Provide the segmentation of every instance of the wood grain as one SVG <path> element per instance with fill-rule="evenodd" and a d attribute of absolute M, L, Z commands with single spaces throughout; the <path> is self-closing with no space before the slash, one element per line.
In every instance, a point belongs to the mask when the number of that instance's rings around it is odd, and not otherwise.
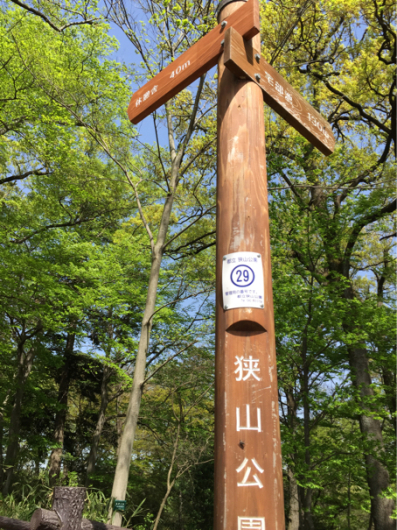
<path fill-rule="evenodd" d="M 59 517 L 55 511 L 38 508 L 33 514 L 30 521 L 30 530 L 58 530 L 62 527 L 62 523 Z"/>
<path fill-rule="evenodd" d="M 218 69 L 218 146 L 216 281 L 216 343 L 215 366 L 215 481 L 214 530 L 237 530 L 241 528 L 255 528 L 262 530 L 284 530 L 283 483 L 279 421 L 270 249 L 269 217 L 267 191 L 264 112 L 262 90 L 253 82 L 239 79 L 225 67 L 223 57 L 219 58 Z M 222 296 L 222 270 L 223 256 L 240 251 L 249 251 L 261 254 L 264 278 L 264 309 L 238 308 L 224 310 Z M 236 369 L 240 359 L 248 361 L 250 357 L 256 361 L 259 370 L 257 379 L 251 375 L 245 380 L 239 379 Z M 221 19 L 238 7 L 238 1 L 225 6 L 221 12 Z M 246 44 L 253 49 L 260 46 L 259 35 Z M 246 428 L 250 421 L 253 428 Z M 237 408 L 241 424 L 237 419 Z"/>
<path fill-rule="evenodd" d="M 27 522 L 15 519 L 2 516 L 0 516 L 0 529 L 9 530 L 30 530 L 30 526 L 29 522 Z"/>
<path fill-rule="evenodd" d="M 5 530 L 58 530 L 63 526 L 56 512 L 39 508 L 34 512 L 30 521 L 30 525 L 26 522 L 10 519 L 11 523 L 7 522 L 7 526 L 4 526 Z M 82 518 L 80 530 L 128 530 L 128 529 Z M 1 516 L 0 519 L 0 528 L 2 528 L 1 523 Z"/>
<path fill-rule="evenodd" d="M 260 52 L 255 49 L 248 49 L 242 35 L 233 28 L 228 28 L 225 34 L 225 51 L 224 56 L 225 66 L 240 78 L 250 79 L 262 88 L 264 101 L 327 157 L 334 151 L 335 141 L 331 126 L 284 78 L 260 56 Z M 254 57 L 259 54 L 259 61 Z M 260 80 L 255 76 L 260 74 Z"/>
<path fill-rule="evenodd" d="M 54 487 L 53 510 L 48 510 L 40 508 L 35 510 L 29 522 L 19 520 L 6 517 L 0 516 L 0 529 L 9 530 L 104 530 L 129 530 L 129 529 L 103 523 L 82 518 L 86 489 L 74 487 Z"/>
<path fill-rule="evenodd" d="M 246 38 L 251 38 L 260 32 L 259 19 L 259 8 L 256 0 L 250 0 L 228 17 L 226 26 L 218 25 L 201 39 L 142 87 L 133 95 L 128 108 L 128 115 L 131 122 L 135 125 L 211 68 L 216 65 L 219 57 L 223 51 L 223 47 L 221 43 L 224 39 L 227 28 L 233 27 Z"/>
<path fill-rule="evenodd" d="M 83 513 L 86 492 L 86 488 L 80 487 L 54 487 L 53 505 L 52 508 L 58 515 L 62 522 L 62 530 L 81 530 L 82 513 Z"/>

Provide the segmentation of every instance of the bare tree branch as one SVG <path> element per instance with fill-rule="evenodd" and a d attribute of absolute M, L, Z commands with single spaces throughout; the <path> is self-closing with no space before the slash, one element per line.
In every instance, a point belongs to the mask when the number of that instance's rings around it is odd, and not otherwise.
<path fill-rule="evenodd" d="M 60 27 L 56 26 L 45 14 L 30 6 L 24 3 L 19 0 L 9 0 L 15 4 L 36 16 L 40 17 L 43 21 L 47 23 L 51 28 L 58 32 L 62 32 L 66 29 L 73 26 L 86 25 L 91 25 L 100 18 L 85 19 L 79 22 L 73 22 L 64 25 Z"/>
<path fill-rule="evenodd" d="M 42 169 L 32 170 L 18 175 L 14 175 L 1 179 L 0 180 L 0 184 L 2 184 L 19 180 L 22 180 L 32 175 L 50 175 L 53 173 L 50 171 L 45 171 L 41 170 L 44 168 L 40 168 Z"/>

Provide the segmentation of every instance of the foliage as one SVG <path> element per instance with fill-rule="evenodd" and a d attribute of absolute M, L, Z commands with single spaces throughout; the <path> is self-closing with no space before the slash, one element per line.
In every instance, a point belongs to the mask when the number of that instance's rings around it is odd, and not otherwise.
<path fill-rule="evenodd" d="M 124 2 L 72 0 L 52 1 L 26 0 L 24 8 L 9 0 L 0 3 L 0 424 L 0 514 L 28 521 L 36 506 L 51 507 L 51 485 L 89 485 L 84 516 L 105 522 L 108 516 L 114 472 L 134 374 L 155 251 L 170 193 L 173 201 L 163 243 L 156 294 L 150 321 L 142 400 L 128 486 L 123 524 L 144 530 L 212 528 L 213 480 L 213 399 L 216 127 L 215 110 L 215 75 L 183 91 L 154 114 L 153 142 L 143 141 L 124 113 L 132 92 L 215 25 L 212 3 L 134 2 L 134 12 L 123 12 Z M 283 120 L 265 107 L 273 271 L 286 519 L 297 509 L 299 530 L 371 529 L 374 509 L 369 492 L 368 457 L 380 463 L 390 479 L 380 496 L 389 497 L 395 476 L 395 305 L 393 188 L 395 135 L 395 31 L 390 0 L 295 1 L 262 1 L 262 55 L 330 121 L 338 138 L 335 153 L 326 159 Z M 137 65 L 116 60 L 118 43 L 111 34 L 116 23 L 138 55 Z M 170 186 L 178 148 L 183 154 L 174 187 Z M 185 144 L 196 95 L 198 110 L 189 142 Z M 369 384 L 358 381 L 357 356 L 364 365 Z M 171 130 L 176 152 L 162 140 Z M 375 427 L 377 436 L 363 428 L 365 419 Z"/>

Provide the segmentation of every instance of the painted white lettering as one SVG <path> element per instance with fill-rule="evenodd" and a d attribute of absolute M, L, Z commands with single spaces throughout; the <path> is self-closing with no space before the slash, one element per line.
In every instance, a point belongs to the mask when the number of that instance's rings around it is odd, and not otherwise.
<path fill-rule="evenodd" d="M 170 76 L 170 78 L 174 78 L 176 75 L 180 74 L 183 70 L 189 66 L 190 66 L 190 60 L 189 60 L 182 65 L 178 66 L 176 70 L 173 70 Z"/>
<path fill-rule="evenodd" d="M 274 80 L 272 76 L 268 73 L 267 72 L 265 73 L 267 82 L 272 86 L 274 86 Z"/>
<path fill-rule="evenodd" d="M 141 98 L 138 98 L 136 101 L 136 107 L 138 107 L 141 103 L 142 102 Z"/>
<path fill-rule="evenodd" d="M 247 466 L 246 470 L 242 481 L 238 483 L 238 487 L 249 486 L 258 486 L 261 490 L 263 487 L 263 485 L 255 472 L 253 476 L 253 481 L 249 482 L 248 479 L 250 478 L 251 468 L 252 467 L 246 465 L 250 462 L 245 458 L 241 465 L 236 469 L 237 473 L 241 472 Z M 265 471 L 259 465 L 254 458 L 250 460 L 260 474 Z"/>
<path fill-rule="evenodd" d="M 147 100 L 151 93 L 149 92 L 151 91 L 147 91 L 143 96 L 143 101 Z"/>
<path fill-rule="evenodd" d="M 287 91 L 285 91 L 285 98 L 288 103 L 292 104 L 292 94 Z"/>
<path fill-rule="evenodd" d="M 325 135 L 326 135 L 326 130 L 325 128 L 317 118 L 309 113 L 308 114 L 308 118 L 311 123 L 316 127 Z"/>
<path fill-rule="evenodd" d="M 281 95 L 283 95 L 284 91 L 282 85 L 280 85 L 277 81 L 275 84 L 275 88 L 277 92 Z"/>
<path fill-rule="evenodd" d="M 241 425 L 240 416 L 240 409 L 238 406 L 236 409 L 236 420 L 237 430 L 238 432 L 244 430 L 253 430 L 258 432 L 262 432 L 261 429 L 261 417 L 260 410 L 261 409 L 257 408 L 257 426 L 252 426 L 251 428 L 250 419 L 250 405 L 246 403 L 246 425 L 244 426 Z"/>
<path fill-rule="evenodd" d="M 265 530 L 265 518 L 263 517 L 238 517 L 238 530 Z"/>
<path fill-rule="evenodd" d="M 236 381 L 245 381 L 251 377 L 251 376 L 258 381 L 261 379 L 255 374 L 260 372 L 260 368 L 258 367 L 259 363 L 259 359 L 253 359 L 252 356 L 249 356 L 249 359 L 244 359 L 244 356 L 240 357 L 236 356 L 236 361 L 234 364 L 238 366 L 234 372 L 239 376 L 236 379 Z"/>
<path fill-rule="evenodd" d="M 157 90 L 158 86 L 156 85 L 151 89 L 151 93 L 152 95 L 157 92 Z"/>

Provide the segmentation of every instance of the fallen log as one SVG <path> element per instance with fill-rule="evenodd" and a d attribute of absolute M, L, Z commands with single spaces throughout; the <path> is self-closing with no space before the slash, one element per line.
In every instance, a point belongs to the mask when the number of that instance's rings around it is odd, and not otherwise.
<path fill-rule="evenodd" d="M 0 516 L 0 529 L 7 530 L 30 530 L 30 523 L 16 519 Z"/>
<path fill-rule="evenodd" d="M 32 516 L 29 530 L 60 530 L 62 527 L 62 522 L 55 511 L 42 509 L 40 508 L 35 511 Z M 82 518 L 81 523 L 81 530 L 129 530 L 129 529 Z M 19 530 L 17 527 L 8 530 Z"/>
<path fill-rule="evenodd" d="M 53 510 L 48 510 L 41 508 L 36 509 L 31 518 L 30 522 L 23 521 L 6 517 L 0 516 L 0 529 L 7 530 L 129 530 L 129 529 L 103 523 L 82 518 L 86 489 L 84 488 L 62 487 L 54 487 Z"/>
<path fill-rule="evenodd" d="M 50 510 L 38 509 L 33 514 L 30 523 L 16 519 L 0 516 L 0 529 L 7 530 L 51 530 L 60 529 L 62 525 L 56 513 Z M 131 530 L 126 528 L 120 527 L 86 519 L 82 519 L 81 524 L 81 530 Z"/>

